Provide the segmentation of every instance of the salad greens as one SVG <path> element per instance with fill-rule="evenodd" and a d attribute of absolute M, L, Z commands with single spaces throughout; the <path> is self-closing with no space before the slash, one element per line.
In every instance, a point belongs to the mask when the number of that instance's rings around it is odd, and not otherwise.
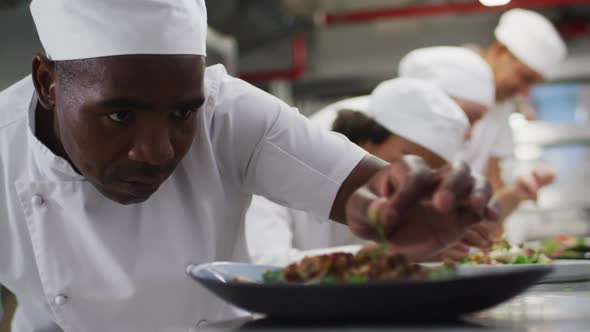
<path fill-rule="evenodd" d="M 585 253 L 590 252 L 590 244 L 588 238 L 563 235 L 558 235 L 553 238 L 541 241 L 539 245 L 540 249 L 547 255 L 553 258 L 584 258 L 586 257 Z"/>
<path fill-rule="evenodd" d="M 542 249 L 535 249 L 521 245 L 520 246 L 512 245 L 504 241 L 493 245 L 490 251 L 480 251 L 470 254 L 463 262 L 464 265 L 486 264 L 540 264 L 551 263 L 551 259 L 547 257 Z"/>

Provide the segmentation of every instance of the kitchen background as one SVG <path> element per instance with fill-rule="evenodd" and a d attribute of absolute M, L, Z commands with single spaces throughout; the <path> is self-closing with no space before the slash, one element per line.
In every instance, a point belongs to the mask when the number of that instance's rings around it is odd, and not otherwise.
<path fill-rule="evenodd" d="M 410 50 L 420 47 L 439 45 L 455 45 L 484 46 L 493 39 L 493 30 L 504 7 L 487 7 L 474 0 L 211 0 L 207 4 L 209 12 L 209 63 L 222 62 L 233 73 L 265 89 L 299 108 L 303 114 L 309 115 L 331 102 L 341 98 L 369 93 L 378 82 L 395 76 L 398 61 Z M 521 112 L 513 115 L 512 124 L 518 142 L 514 159 L 503 164 L 507 180 L 537 162 L 546 162 L 558 170 L 557 182 L 542 192 L 539 202 L 522 205 L 519 211 L 511 217 L 507 228 L 509 238 L 515 241 L 561 233 L 577 235 L 590 234 L 590 0 L 512 0 L 509 6 L 535 9 L 548 17 L 557 25 L 568 43 L 569 59 L 553 72 L 548 82 L 533 89 L 529 99 L 534 112 L 523 102 Z M 0 0 L 0 91 L 29 73 L 32 55 L 41 49 L 27 6 L 29 1 Z M 527 121 L 535 116 L 539 121 Z"/>

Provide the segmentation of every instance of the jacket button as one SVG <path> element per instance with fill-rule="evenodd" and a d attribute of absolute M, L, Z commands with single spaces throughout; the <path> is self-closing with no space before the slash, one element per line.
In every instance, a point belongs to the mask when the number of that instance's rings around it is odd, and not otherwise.
<path fill-rule="evenodd" d="M 38 207 L 42 206 L 45 202 L 45 201 L 41 195 L 33 195 L 31 200 L 33 205 L 37 207 Z"/>
<path fill-rule="evenodd" d="M 66 304 L 68 299 L 67 296 L 63 295 L 59 295 L 54 298 L 54 303 L 57 305 L 61 305 L 59 306 Z"/>

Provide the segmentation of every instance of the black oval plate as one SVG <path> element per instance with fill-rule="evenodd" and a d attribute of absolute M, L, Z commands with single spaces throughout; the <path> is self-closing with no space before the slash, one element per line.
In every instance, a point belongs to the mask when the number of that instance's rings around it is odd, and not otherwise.
<path fill-rule="evenodd" d="M 331 284 L 309 285 L 285 284 L 242 283 L 232 281 L 234 277 L 239 276 L 260 282 L 262 273 L 267 269 L 276 267 L 238 263 L 219 263 L 202 264 L 189 271 L 194 279 L 222 299 L 242 309 L 272 317 L 294 319 L 330 319 L 341 318 L 365 320 L 369 319 L 404 320 L 414 321 L 452 318 L 490 308 L 515 296 L 534 284 L 553 270 L 551 266 L 534 266 L 516 271 L 461 274 L 451 279 L 426 281 L 372 282 L 361 284 Z"/>

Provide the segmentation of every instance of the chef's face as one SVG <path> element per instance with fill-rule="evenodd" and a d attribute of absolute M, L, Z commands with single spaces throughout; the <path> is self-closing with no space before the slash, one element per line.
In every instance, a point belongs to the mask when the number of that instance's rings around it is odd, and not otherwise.
<path fill-rule="evenodd" d="M 359 145 L 370 153 L 390 163 L 391 163 L 401 160 L 406 155 L 417 155 L 423 158 L 428 165 L 432 168 L 440 168 L 446 164 L 445 160 L 440 157 L 431 151 L 419 145 L 398 136 L 392 135 L 390 137 L 381 143 L 377 144 L 370 142 L 361 142 Z"/>
<path fill-rule="evenodd" d="M 47 90 L 45 98 L 53 98 L 53 109 L 47 111 L 52 112 L 54 132 L 72 166 L 109 199 L 122 204 L 131 204 L 146 201 L 172 173 L 191 146 L 195 136 L 197 119 L 196 114 L 205 101 L 203 81 L 204 71 L 204 58 L 200 56 L 178 55 L 135 55 L 131 56 L 118 56 L 53 63 L 53 81 L 46 82 Z"/>
<path fill-rule="evenodd" d="M 527 96 L 531 87 L 543 81 L 543 77 L 538 73 L 517 59 L 505 46 L 500 47 L 493 60 L 492 69 L 494 74 L 496 89 L 496 101 L 501 102 L 514 97 L 519 94 Z"/>

